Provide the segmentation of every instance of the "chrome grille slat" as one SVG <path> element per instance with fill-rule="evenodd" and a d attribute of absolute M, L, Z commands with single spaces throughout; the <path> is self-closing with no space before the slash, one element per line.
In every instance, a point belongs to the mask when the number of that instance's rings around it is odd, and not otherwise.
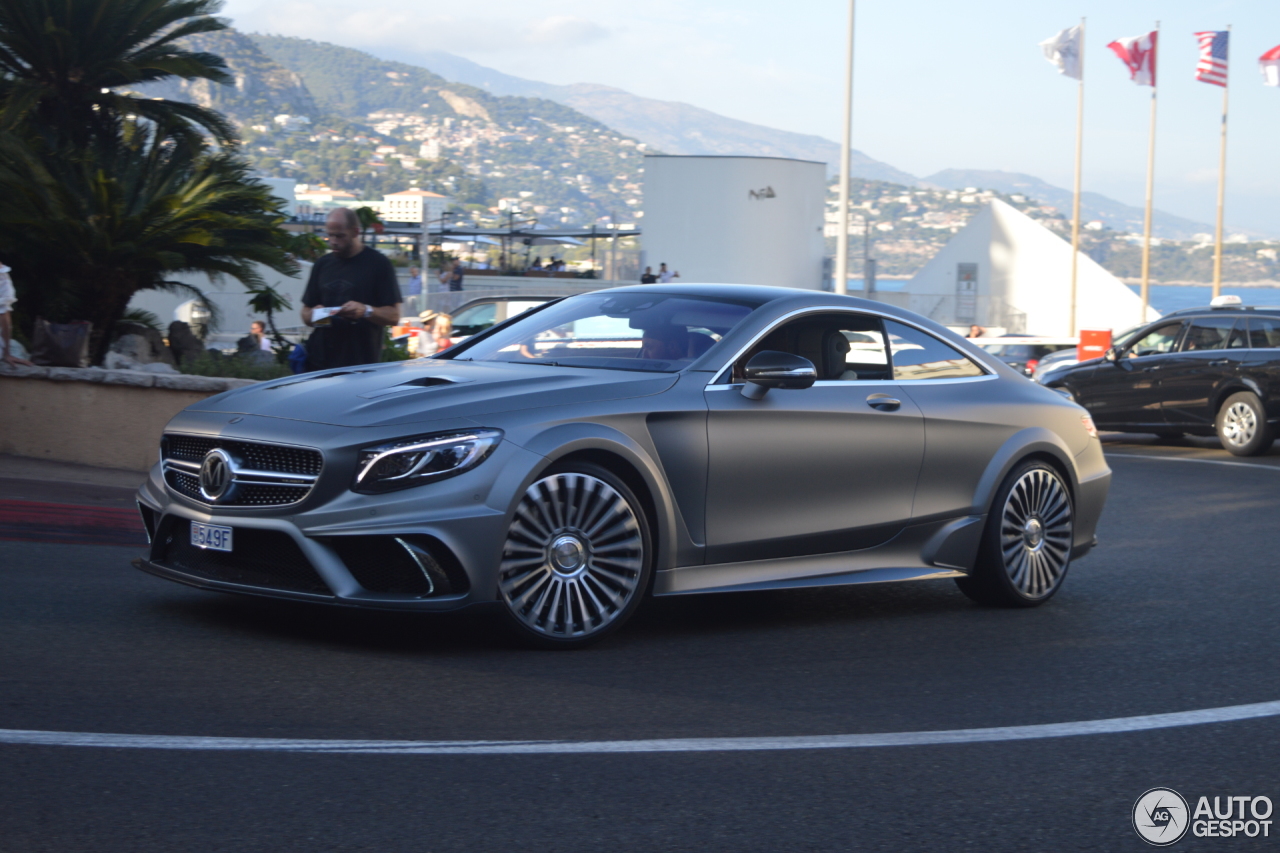
<path fill-rule="evenodd" d="M 323 463 L 323 454 L 313 449 L 228 439 L 166 434 L 162 440 L 162 466 L 166 482 L 175 493 L 206 505 L 213 505 L 200 493 L 199 472 L 205 456 L 211 449 L 220 448 L 232 456 L 242 467 L 235 468 L 232 488 L 224 499 L 217 502 L 216 506 L 235 507 L 286 506 L 300 502 L 309 494 L 319 476 Z"/>

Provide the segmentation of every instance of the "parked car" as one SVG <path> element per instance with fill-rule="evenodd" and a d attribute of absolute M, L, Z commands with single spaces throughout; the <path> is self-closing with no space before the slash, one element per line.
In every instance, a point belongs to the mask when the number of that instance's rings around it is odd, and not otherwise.
<path fill-rule="evenodd" d="M 868 300 L 783 288 L 684 284 L 623 288 L 579 295 L 536 307 L 428 359 L 323 371 L 246 387 L 195 403 L 166 426 L 158 462 L 137 496 L 152 547 L 138 567 L 165 578 L 208 589 L 369 608 L 442 611 L 477 605 L 493 608 L 523 639 L 542 646 L 571 647 L 593 641 L 622 625 L 646 597 L 949 577 L 976 600 L 1020 608 L 1044 603 L 1060 588 L 1070 563 L 1090 551 L 1111 476 L 1086 411 L 920 315 Z"/>
<path fill-rule="evenodd" d="M 1012 334 L 994 338 L 973 339 L 973 342 L 1015 369 L 1028 376 L 1033 374 L 1041 359 L 1053 353 L 1068 350 L 1075 350 L 1079 339 L 1066 337 L 1048 337 Z"/>
<path fill-rule="evenodd" d="M 516 295 L 486 296 L 473 299 L 459 305 L 452 317 L 452 342 L 456 344 L 493 326 L 533 308 L 562 297 L 529 295 Z"/>
<path fill-rule="evenodd" d="M 1044 381 L 1047 386 L 1064 390 L 1091 413 L 1098 428 L 1169 436 L 1217 434 L 1225 449 L 1238 456 L 1262 454 L 1271 446 L 1280 414 L 1280 309 L 1226 305 L 1176 311 L 1131 333 L 1100 358 L 1055 371 Z"/>
<path fill-rule="evenodd" d="M 1040 358 L 1031 375 L 1034 381 L 1044 384 L 1049 374 L 1061 368 L 1072 366 L 1079 363 L 1078 352 L 1078 347 L 1073 346 L 1050 353 Z M 1129 327 L 1114 336 L 1113 345 L 1117 346 L 1122 345 L 1129 339 L 1131 335 L 1141 327 Z"/>

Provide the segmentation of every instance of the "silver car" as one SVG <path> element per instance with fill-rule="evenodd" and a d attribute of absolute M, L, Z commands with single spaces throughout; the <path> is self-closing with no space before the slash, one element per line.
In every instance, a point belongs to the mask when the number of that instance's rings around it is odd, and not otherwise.
<path fill-rule="evenodd" d="M 1041 605 L 1061 587 L 1070 562 L 1090 551 L 1111 475 L 1088 413 L 925 318 L 880 303 L 793 289 L 722 285 L 647 286 L 588 293 L 548 303 L 478 334 L 432 359 L 330 370 L 263 383 L 209 398 L 180 413 L 166 428 L 158 462 L 137 497 L 152 543 L 139 567 L 161 577 L 208 589 L 368 608 L 441 612 L 476 605 L 494 609 L 519 636 L 535 645 L 573 648 L 618 629 L 646 597 L 947 578 L 979 602 L 1009 606 Z"/>

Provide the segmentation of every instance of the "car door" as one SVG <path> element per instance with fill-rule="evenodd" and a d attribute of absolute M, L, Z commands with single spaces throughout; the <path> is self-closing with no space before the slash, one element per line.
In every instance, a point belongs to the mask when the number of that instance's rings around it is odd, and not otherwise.
<path fill-rule="evenodd" d="M 1239 375 L 1248 384 L 1260 392 L 1269 418 L 1280 418 L 1280 316 L 1255 315 L 1248 318 L 1248 348 L 1244 353 Z"/>
<path fill-rule="evenodd" d="M 1099 427 L 1130 429 L 1137 427 L 1164 427 L 1160 385 L 1161 373 L 1169 358 L 1175 353 L 1185 325 L 1182 319 L 1155 325 L 1118 353 L 1115 361 L 1101 360 L 1087 381 L 1078 383 L 1075 389 L 1078 402 L 1088 410 Z"/>
<path fill-rule="evenodd" d="M 1247 354 L 1247 332 L 1244 319 L 1218 315 L 1192 318 L 1177 351 L 1163 360 L 1159 379 L 1165 423 L 1177 426 L 1204 426 L 1214 423 L 1216 413 L 1211 407 L 1217 389 L 1236 374 Z"/>
<path fill-rule="evenodd" d="M 924 431 L 920 410 L 892 378 L 882 321 L 877 317 L 856 312 L 822 312 L 799 317 L 773 330 L 734 362 L 734 373 L 707 387 L 709 466 L 706 512 L 707 563 L 734 562 L 856 550 L 887 542 L 908 523 L 924 450 Z M 736 378 L 751 355 L 764 350 L 791 352 L 814 361 L 820 379 L 805 390 L 772 390 L 759 400 L 746 399 Z"/>

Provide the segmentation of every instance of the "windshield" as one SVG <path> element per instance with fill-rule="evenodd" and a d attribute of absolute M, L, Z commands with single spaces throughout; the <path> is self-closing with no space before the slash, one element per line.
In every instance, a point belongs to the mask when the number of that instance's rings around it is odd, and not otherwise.
<path fill-rule="evenodd" d="M 586 294 L 567 299 L 520 320 L 457 354 L 460 360 L 548 364 L 573 367 L 673 372 L 683 369 L 708 350 L 762 303 L 647 292 Z"/>

